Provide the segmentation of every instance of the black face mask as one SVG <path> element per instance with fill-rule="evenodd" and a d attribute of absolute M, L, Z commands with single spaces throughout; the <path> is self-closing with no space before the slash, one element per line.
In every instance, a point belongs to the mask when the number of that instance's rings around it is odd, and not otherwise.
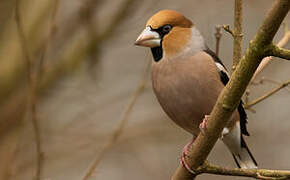
<path fill-rule="evenodd" d="M 173 26 L 166 24 L 168 25 L 165 25 L 157 29 L 152 29 L 152 27 L 150 27 L 151 30 L 157 32 L 159 35 L 161 39 L 160 46 L 152 48 L 151 49 L 152 54 L 155 62 L 157 62 L 162 59 L 163 55 L 163 51 L 162 46 L 163 37 L 171 31 L 172 27 Z"/>

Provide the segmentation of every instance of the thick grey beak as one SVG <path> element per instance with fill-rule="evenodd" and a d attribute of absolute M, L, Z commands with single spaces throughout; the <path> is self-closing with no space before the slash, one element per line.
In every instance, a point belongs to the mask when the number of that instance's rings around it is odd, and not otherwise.
<path fill-rule="evenodd" d="M 157 32 L 151 31 L 151 29 L 150 27 L 146 27 L 143 31 L 139 36 L 135 42 L 135 45 L 148 47 L 152 48 L 157 47 L 161 45 L 161 39 L 158 33 Z"/>

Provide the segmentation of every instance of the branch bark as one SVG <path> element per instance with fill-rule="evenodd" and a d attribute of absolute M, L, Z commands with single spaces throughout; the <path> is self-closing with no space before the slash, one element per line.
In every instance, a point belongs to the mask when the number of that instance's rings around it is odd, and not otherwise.
<path fill-rule="evenodd" d="M 200 168 L 198 168 L 196 173 L 199 174 L 205 173 L 212 174 L 220 175 L 233 176 L 251 177 L 253 178 L 267 180 L 275 180 L 279 179 L 280 180 L 289 179 L 290 177 L 290 171 L 282 170 L 278 170 L 258 169 L 250 169 L 232 168 L 234 169 L 225 168 L 218 166 L 210 164 L 206 161 L 205 162 Z"/>
<path fill-rule="evenodd" d="M 236 108 L 254 73 L 261 61 L 267 54 L 268 46 L 272 44 L 272 41 L 282 22 L 289 10 L 290 6 L 290 0 L 276 0 L 271 8 L 253 40 L 251 42 L 244 56 L 233 73 L 228 83 L 221 93 L 210 115 L 210 117 L 207 123 L 207 130 L 205 134 L 199 134 L 190 150 L 187 160 L 188 165 L 194 170 L 201 166 L 204 162 L 215 144 L 232 113 Z M 194 179 L 197 174 L 192 174 L 185 169 L 181 164 L 176 171 L 172 178 L 174 180 L 183 180 Z"/>
<path fill-rule="evenodd" d="M 240 60 L 242 55 L 241 56 L 242 42 L 242 5 L 243 1 L 241 0 L 235 0 L 234 21 L 234 32 L 233 30 L 234 43 L 233 48 L 234 46 L 233 53 L 233 60 L 232 71 L 234 71 Z"/>
<path fill-rule="evenodd" d="M 270 56 L 278 57 L 288 60 L 290 60 L 290 50 L 289 50 L 282 48 L 279 47 L 275 45 L 272 45 L 271 51 L 269 53 Z"/>

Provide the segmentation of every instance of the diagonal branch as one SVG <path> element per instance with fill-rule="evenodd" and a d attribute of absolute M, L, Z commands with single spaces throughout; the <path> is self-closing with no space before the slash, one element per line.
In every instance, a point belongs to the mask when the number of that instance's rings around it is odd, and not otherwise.
<path fill-rule="evenodd" d="M 228 120 L 238 105 L 242 96 L 244 93 L 254 73 L 261 61 L 266 55 L 265 48 L 270 45 L 282 22 L 289 10 L 290 6 L 290 0 L 276 0 L 271 8 L 253 40 L 251 42 L 244 56 L 233 73 L 228 83 L 221 93 L 210 115 L 210 117 L 207 123 L 207 130 L 205 134 L 199 134 L 194 143 L 193 148 L 190 148 L 189 157 L 187 158 L 187 162 L 191 168 L 195 170 L 203 164 L 220 135 Z M 181 165 L 180 165 L 173 176 L 172 180 L 183 180 L 194 179 L 196 175 L 189 172 Z"/>
<path fill-rule="evenodd" d="M 260 64 L 251 80 L 252 81 L 256 78 L 258 74 L 260 74 L 265 67 L 270 63 L 273 58 L 272 56 L 267 56 L 269 57 L 265 57 Z M 278 42 L 276 46 L 281 47 L 285 46 L 289 41 L 290 39 L 290 30 L 289 32 L 288 27 L 286 23 L 284 23 L 284 35 L 280 41 Z"/>
<path fill-rule="evenodd" d="M 268 92 L 264 95 L 260 97 L 255 100 L 251 101 L 253 102 L 248 102 L 248 103 L 244 105 L 244 108 L 248 109 L 264 100 L 277 92 L 283 88 L 287 87 L 290 83 L 290 80 L 288 80 L 272 90 Z"/>

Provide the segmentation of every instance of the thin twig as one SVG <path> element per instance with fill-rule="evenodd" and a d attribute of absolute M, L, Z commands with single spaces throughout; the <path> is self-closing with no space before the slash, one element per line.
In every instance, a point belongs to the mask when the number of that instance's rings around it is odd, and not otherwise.
<path fill-rule="evenodd" d="M 246 105 L 249 101 L 250 93 L 250 89 L 246 89 L 245 93 L 245 97 L 244 102 Z M 256 111 L 254 109 L 250 108 L 246 109 L 252 112 L 252 113 L 256 113 Z M 244 105 L 243 104 L 243 106 L 244 106 Z"/>
<path fill-rule="evenodd" d="M 229 25 L 227 24 L 228 25 L 224 25 L 222 26 L 225 31 L 229 33 L 233 36 L 234 36 L 234 34 L 232 30 L 231 30 Z"/>
<path fill-rule="evenodd" d="M 214 165 L 211 164 L 206 161 L 205 162 L 200 168 L 199 167 L 196 171 L 197 174 L 201 174 L 203 173 L 221 175 L 232 176 L 236 176 L 249 177 L 257 179 L 270 180 L 280 180 L 289 179 L 290 177 L 290 171 L 282 170 L 278 170 L 258 169 L 247 169 L 235 168 L 231 169 L 218 166 Z"/>
<path fill-rule="evenodd" d="M 222 26 L 218 25 L 216 27 L 215 39 L 216 37 L 216 53 L 217 57 L 219 54 L 220 40 L 222 36 L 222 34 L 221 30 Z"/>
<path fill-rule="evenodd" d="M 290 83 L 290 80 L 288 80 L 272 90 L 268 92 L 262 96 L 244 105 L 244 106 L 246 109 L 250 108 L 260 102 L 264 100 L 277 92 L 283 88 L 287 87 Z"/>
<path fill-rule="evenodd" d="M 36 105 L 37 101 L 36 94 L 36 75 L 33 68 L 33 63 L 29 52 L 26 38 L 23 29 L 23 25 L 21 20 L 20 11 L 20 0 L 17 0 L 16 3 L 15 14 L 15 18 L 17 26 L 18 34 L 20 39 L 20 43 L 23 51 L 25 63 L 26 63 L 27 72 L 28 78 L 27 76 L 28 84 L 28 91 L 27 98 L 28 98 L 27 102 L 28 112 L 30 112 L 31 119 L 33 126 L 35 138 L 37 155 L 37 164 L 35 178 L 36 180 L 40 180 L 41 178 L 42 162 L 43 156 L 41 148 L 40 128 L 39 127 L 37 116 L 37 112 Z"/>
<path fill-rule="evenodd" d="M 45 61 L 46 57 L 47 49 L 51 43 L 55 34 L 56 34 L 56 16 L 58 8 L 59 0 L 54 0 L 54 4 L 53 4 L 51 16 L 50 21 L 50 28 L 47 39 L 43 42 L 43 49 L 42 47 L 41 52 L 42 50 L 39 62 L 37 78 L 37 81 L 42 78 L 44 66 Z"/>
<path fill-rule="evenodd" d="M 273 58 L 272 56 L 267 56 L 269 57 L 265 57 L 260 64 L 254 74 L 251 80 L 250 85 L 253 85 L 262 84 L 265 79 L 266 81 L 266 79 L 262 77 L 262 78 L 258 83 L 254 81 L 259 73 L 260 74 L 270 62 Z M 276 46 L 278 47 L 282 47 L 286 45 L 289 41 L 290 37 L 290 32 L 286 23 L 283 23 L 284 27 L 284 35 L 282 39 L 278 42 Z M 255 110 L 251 108 L 254 104 L 250 106 L 247 105 L 249 105 L 248 102 L 246 102 L 245 105 L 246 109 L 251 110 L 249 111 L 255 112 Z M 246 100 L 248 100 L 248 99 L 250 95 L 250 91 L 249 90 L 247 94 L 245 94 Z M 262 95 L 259 99 L 265 96 L 266 95 Z M 267 98 L 265 98 L 258 102 L 260 102 Z M 287 90 L 290 90 L 288 89 L 290 88 L 286 87 Z M 252 102 L 251 103 L 255 102 L 257 99 L 256 100 L 255 100 Z M 269 94 L 271 92 L 270 90 Z M 273 82 L 275 81 L 270 81 Z M 267 92 L 266 94 L 268 94 Z"/>
<path fill-rule="evenodd" d="M 284 82 L 279 81 L 266 77 L 261 77 L 261 78 L 260 80 L 251 82 L 251 85 L 255 86 L 258 85 L 264 84 L 266 82 L 273 83 L 271 84 L 279 85 L 283 83 Z M 289 87 L 285 87 L 286 90 L 290 92 L 290 88 Z"/>
<path fill-rule="evenodd" d="M 91 166 L 88 171 L 82 179 L 85 180 L 92 176 L 97 166 L 100 162 L 104 156 L 107 151 L 111 149 L 120 136 L 127 122 L 128 122 L 129 116 L 130 115 L 137 100 L 143 92 L 146 86 L 148 76 L 151 62 L 151 58 L 143 74 L 139 84 L 130 101 L 122 115 L 119 124 L 113 132 L 111 137 L 109 140 L 104 146 L 101 151 L 93 162 Z"/>
<path fill-rule="evenodd" d="M 269 64 L 272 60 L 273 58 L 272 56 L 268 56 L 268 57 L 263 58 L 262 62 L 259 65 L 252 78 L 250 82 L 250 85 L 256 85 L 255 79 L 257 78 L 258 74 L 260 74 Z M 288 25 L 285 23 L 283 23 L 284 29 L 284 35 L 280 41 L 278 42 L 276 46 L 279 47 L 283 47 L 288 44 L 288 43 L 290 39 L 290 31 L 288 29 Z M 245 95 L 246 97 L 246 99 L 248 99 L 250 95 L 250 91 L 248 91 L 249 93 Z M 255 112 L 256 111 L 250 108 L 252 107 L 247 107 L 247 109 L 253 111 L 251 112 Z M 262 84 L 263 81 L 263 77 L 262 80 L 259 81 L 259 84 Z M 290 88 L 286 87 L 287 90 L 290 90 L 288 89 Z"/>

